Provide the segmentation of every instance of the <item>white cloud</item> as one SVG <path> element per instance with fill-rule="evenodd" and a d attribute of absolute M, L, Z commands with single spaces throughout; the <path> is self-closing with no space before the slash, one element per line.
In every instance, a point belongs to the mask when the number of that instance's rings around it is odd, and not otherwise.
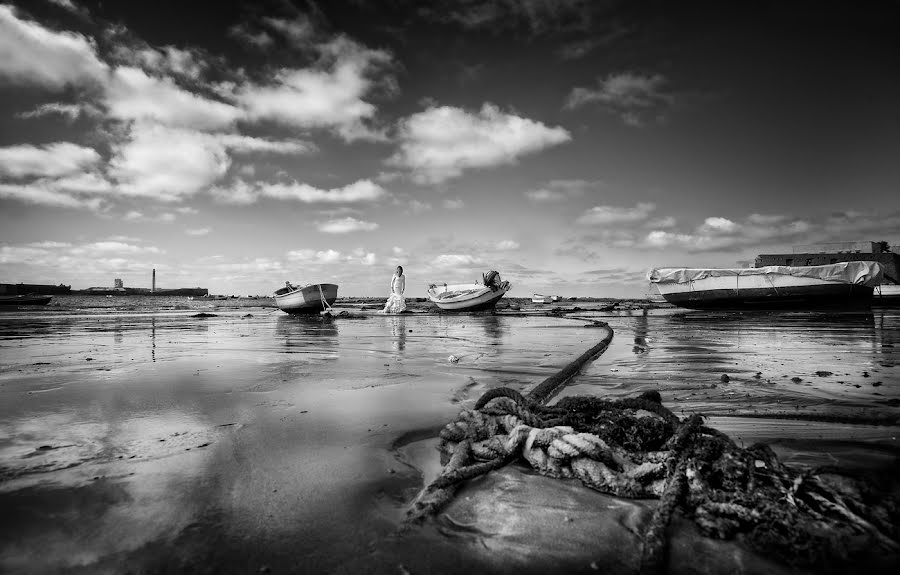
<path fill-rule="evenodd" d="M 460 267 L 473 266 L 478 263 L 477 259 L 470 255 L 466 254 L 441 254 L 432 261 L 432 265 L 445 268 L 454 267 Z"/>
<path fill-rule="evenodd" d="M 66 142 L 58 142 L 38 147 L 25 144 L 0 148 L 0 175 L 18 178 L 35 176 L 44 177 L 57 177 L 76 173 L 93 166 L 101 161 L 101 157 L 94 149 Z"/>
<path fill-rule="evenodd" d="M 526 191 L 525 196 L 530 200 L 536 203 L 547 203 L 560 202 L 569 198 L 577 197 L 581 197 L 588 191 L 595 191 L 604 185 L 603 183 L 598 181 L 578 180 L 551 180 L 542 187 Z"/>
<path fill-rule="evenodd" d="M 213 198 L 223 203 L 239 205 L 248 205 L 256 202 L 260 195 L 258 188 L 254 185 L 247 182 L 241 179 L 236 179 L 228 186 L 217 186 L 210 189 L 209 191 Z"/>
<path fill-rule="evenodd" d="M 405 205 L 407 209 L 407 213 L 418 214 L 428 211 L 432 210 L 432 205 L 430 203 L 426 202 L 416 199 L 411 199 L 404 202 L 397 202 L 401 205 Z"/>
<path fill-rule="evenodd" d="M 262 22 L 274 31 L 276 31 L 295 46 L 301 48 L 306 48 L 311 45 L 315 36 L 315 31 L 309 19 L 301 14 L 291 20 L 271 17 L 262 18 Z"/>
<path fill-rule="evenodd" d="M 598 80 L 597 88 L 576 87 L 570 93 L 565 104 L 566 108 L 572 109 L 589 104 L 596 103 L 619 115 L 626 124 L 637 126 L 643 124 L 647 116 L 661 113 L 662 109 L 671 104 L 673 98 L 661 90 L 668 80 L 660 74 L 646 75 L 630 72 L 623 72 L 609 75 Z"/>
<path fill-rule="evenodd" d="M 211 228 L 207 227 L 202 228 L 190 228 L 185 230 L 185 233 L 190 236 L 198 237 L 207 235 L 211 232 Z"/>
<path fill-rule="evenodd" d="M 439 183 L 462 174 L 464 170 L 516 163 L 519 157 L 571 140 L 570 134 L 562 127 L 549 127 L 539 122 L 503 112 L 496 106 L 486 103 L 478 113 L 470 113 L 460 108 L 446 106 L 429 108 L 402 121 L 399 127 L 400 150 L 388 160 L 389 164 L 411 170 L 413 179 L 419 183 Z"/>
<path fill-rule="evenodd" d="M 141 41 L 125 36 L 115 47 L 111 56 L 129 66 L 134 67 L 138 66 L 159 75 L 171 75 L 183 77 L 192 80 L 199 80 L 209 64 L 199 51 L 190 49 L 183 49 L 172 46 L 167 46 L 157 49 Z"/>
<path fill-rule="evenodd" d="M 677 221 L 674 217 L 670 216 L 666 216 L 654 220 L 648 221 L 645 226 L 655 229 L 663 229 L 675 227 L 677 225 Z"/>
<path fill-rule="evenodd" d="M 120 182 L 119 189 L 123 195 L 150 197 L 163 201 L 177 201 L 209 187 L 226 173 L 231 162 L 223 145 L 207 135 L 197 132 L 169 129 L 159 126 L 136 124 L 131 129 L 131 139 L 119 147 L 116 154 L 110 162 L 110 175 Z"/>
<path fill-rule="evenodd" d="M 513 251 L 519 249 L 520 245 L 518 242 L 511 240 L 503 240 L 496 245 L 497 249 L 503 251 Z"/>
<path fill-rule="evenodd" d="M 581 224 L 594 225 L 635 222 L 647 219 L 650 213 L 655 210 L 655 204 L 651 203 L 638 203 L 635 207 L 629 208 L 614 206 L 595 206 L 581 215 L 576 221 Z"/>
<path fill-rule="evenodd" d="M 134 254 L 148 253 L 151 254 L 160 254 L 165 252 L 154 246 L 140 246 L 123 242 L 115 241 L 98 241 L 71 248 L 71 253 L 79 255 L 84 254 Z"/>
<path fill-rule="evenodd" d="M 342 234 L 360 231 L 372 231 L 378 229 L 379 225 L 377 223 L 364 221 L 351 217 L 347 217 L 339 219 L 335 219 L 323 222 L 319 222 L 316 226 L 318 230 L 324 233 L 337 234 Z"/>
<path fill-rule="evenodd" d="M 176 217 L 172 212 L 164 212 L 154 215 L 149 216 L 137 210 L 131 210 L 120 217 L 125 221 L 142 222 L 170 223 L 175 221 Z"/>
<path fill-rule="evenodd" d="M 543 203 L 558 202 L 566 199 L 566 195 L 562 192 L 545 188 L 541 188 L 539 189 L 529 190 L 525 192 L 526 197 L 534 202 Z"/>
<path fill-rule="evenodd" d="M 234 152 L 245 153 L 253 152 L 287 154 L 304 154 L 314 152 L 317 148 L 313 143 L 299 140 L 271 140 L 234 134 L 218 134 L 210 137 Z"/>
<path fill-rule="evenodd" d="M 387 52 L 368 49 L 342 36 L 328 43 L 317 46 L 322 57 L 318 68 L 294 69 L 281 69 L 266 85 L 249 84 L 236 88 L 235 95 L 251 120 L 272 120 L 302 128 L 325 128 L 333 130 L 347 141 L 362 139 L 383 139 L 383 135 L 366 126 L 376 113 L 376 107 L 363 99 L 378 85 L 371 77 L 393 60 Z"/>
<path fill-rule="evenodd" d="M 7 198 L 29 203 L 57 207 L 94 210 L 99 210 L 103 204 L 102 200 L 98 198 L 86 198 L 76 197 L 53 188 L 51 183 L 45 180 L 40 180 L 34 183 L 24 184 L 6 184 L 0 183 L 0 198 Z"/>
<path fill-rule="evenodd" d="M 460 198 L 447 198 L 442 202 L 443 208 L 451 210 L 456 210 L 461 209 L 465 207 L 465 202 Z"/>
<path fill-rule="evenodd" d="M 56 102 L 43 104 L 38 106 L 32 110 L 25 112 L 17 113 L 15 117 L 23 119 L 30 119 L 53 115 L 63 116 L 69 122 L 73 121 L 83 114 L 90 115 L 97 115 L 101 112 L 95 107 L 89 103 L 69 104 Z"/>
<path fill-rule="evenodd" d="M 753 213 L 748 216 L 747 221 L 750 223 L 760 225 L 770 225 L 779 223 L 787 219 L 786 216 L 778 214 L 772 214 L 768 215 Z"/>
<path fill-rule="evenodd" d="M 326 189 L 316 188 L 307 184 L 294 182 L 289 184 L 259 184 L 257 190 L 259 195 L 276 199 L 298 201 L 304 203 L 345 203 L 372 202 L 386 197 L 387 193 L 382 187 L 369 180 L 361 180 L 340 188 Z"/>
<path fill-rule="evenodd" d="M 109 67 L 98 58 L 95 43 L 77 33 L 52 31 L 36 23 L 18 18 L 13 8 L 6 5 L 0 5 L 0 75 L 16 83 L 38 85 L 57 90 L 69 85 L 94 85 L 104 83 Z"/>
<path fill-rule="evenodd" d="M 202 97 L 181 88 L 168 78 L 151 76 L 139 68 L 131 67 L 120 67 L 115 70 L 106 90 L 106 102 L 111 116 L 121 120 L 153 121 L 167 126 L 178 127 L 186 127 L 206 130 L 227 128 L 233 125 L 243 114 L 242 110 L 232 105 Z"/>
<path fill-rule="evenodd" d="M 726 218 L 718 217 L 707 217 L 699 229 L 700 233 L 715 234 L 729 234 L 737 231 L 740 226 L 734 222 Z"/>

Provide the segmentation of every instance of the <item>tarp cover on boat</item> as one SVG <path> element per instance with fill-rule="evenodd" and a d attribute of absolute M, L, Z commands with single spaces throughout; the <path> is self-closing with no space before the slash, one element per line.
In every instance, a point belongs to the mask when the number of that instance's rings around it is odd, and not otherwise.
<path fill-rule="evenodd" d="M 756 268 L 724 269 L 663 268 L 651 270 L 648 274 L 648 280 L 653 283 L 676 284 L 683 284 L 712 277 L 751 276 L 758 275 L 787 275 L 812 278 L 839 283 L 873 286 L 880 284 L 883 280 L 883 269 L 879 263 L 867 261 L 852 261 L 816 266 L 771 266 Z"/>

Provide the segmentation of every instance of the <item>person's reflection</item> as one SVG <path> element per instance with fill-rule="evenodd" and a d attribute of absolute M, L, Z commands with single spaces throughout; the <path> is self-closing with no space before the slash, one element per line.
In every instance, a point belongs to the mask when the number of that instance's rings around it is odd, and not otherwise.
<path fill-rule="evenodd" d="M 391 319 L 392 347 L 395 352 L 401 352 L 405 350 L 406 344 L 407 330 L 405 324 L 405 316 L 392 316 Z"/>
<path fill-rule="evenodd" d="M 485 334 L 489 340 L 499 340 L 502 335 L 501 322 L 501 318 L 496 315 L 487 315 L 483 317 L 483 327 L 485 331 Z"/>
<path fill-rule="evenodd" d="M 634 345 L 632 351 L 636 354 L 642 354 L 648 352 L 649 346 L 647 337 L 648 335 L 648 309 L 643 309 L 641 313 L 636 318 L 634 324 Z"/>
<path fill-rule="evenodd" d="M 113 336 L 114 342 L 117 346 L 122 344 L 123 340 L 123 327 L 121 318 L 116 318 L 115 323 L 113 329 Z"/>

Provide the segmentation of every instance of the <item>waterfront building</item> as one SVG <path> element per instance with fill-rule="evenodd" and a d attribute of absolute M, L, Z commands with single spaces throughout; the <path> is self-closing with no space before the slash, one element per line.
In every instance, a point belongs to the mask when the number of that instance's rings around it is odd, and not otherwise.
<path fill-rule="evenodd" d="M 774 266 L 811 266 L 853 261 L 872 261 L 880 263 L 883 269 L 886 283 L 900 283 L 900 254 L 893 253 L 887 242 L 848 242 L 795 246 L 791 253 L 769 254 L 758 255 L 755 261 L 755 267 Z"/>

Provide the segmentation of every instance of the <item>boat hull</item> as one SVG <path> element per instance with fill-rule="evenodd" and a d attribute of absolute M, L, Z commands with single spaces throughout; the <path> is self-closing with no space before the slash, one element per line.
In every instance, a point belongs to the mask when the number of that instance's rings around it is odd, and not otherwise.
<path fill-rule="evenodd" d="M 18 296 L 4 296 L 0 297 L 0 305 L 7 306 L 38 305 L 47 305 L 51 300 L 53 296 L 31 296 L 22 295 Z"/>
<path fill-rule="evenodd" d="M 661 287 L 660 292 L 666 301 L 674 305 L 691 309 L 812 309 L 835 308 L 864 308 L 872 305 L 873 288 L 868 286 L 850 285 L 809 285 L 781 288 L 708 289 L 698 289 L 687 292 L 674 292 L 664 293 Z"/>
<path fill-rule="evenodd" d="M 310 314 L 325 311 L 325 306 L 322 301 L 322 295 L 329 307 L 337 300 L 338 285 L 334 284 L 312 284 L 282 295 L 275 295 L 275 301 L 278 308 L 289 314 Z"/>
<path fill-rule="evenodd" d="M 867 263 L 853 262 L 836 266 L 778 267 L 738 270 L 691 270 L 673 269 L 652 271 L 649 277 L 665 300 L 674 305 L 694 309 L 808 309 L 831 308 L 862 308 L 871 306 L 874 287 L 873 282 L 879 278 L 880 269 L 870 270 Z"/>
<path fill-rule="evenodd" d="M 511 287 L 499 288 L 495 291 L 479 284 L 462 284 L 458 285 L 442 285 L 428 290 L 429 299 L 441 310 L 459 312 L 478 311 L 492 309 Z M 439 298 L 440 294 L 455 291 L 469 291 L 459 296 L 448 298 Z"/>

